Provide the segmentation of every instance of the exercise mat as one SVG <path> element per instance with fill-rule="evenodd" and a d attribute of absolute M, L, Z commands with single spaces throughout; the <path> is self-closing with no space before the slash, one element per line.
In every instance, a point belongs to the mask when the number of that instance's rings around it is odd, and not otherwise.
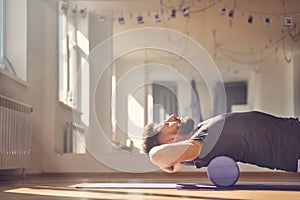
<path fill-rule="evenodd" d="M 180 187 L 178 184 L 172 183 L 95 183 L 91 184 L 85 184 L 78 186 L 75 187 L 78 188 L 102 188 L 100 189 L 109 188 L 113 188 L 132 189 L 172 189 Z"/>
<path fill-rule="evenodd" d="M 290 191 L 300 191 L 300 185 L 290 185 L 268 184 L 239 184 L 229 187 L 218 187 L 214 185 L 196 184 L 185 184 L 165 183 L 94 183 L 90 184 L 83 184 L 75 187 L 77 188 L 88 189 L 97 189 L 95 188 L 102 189 L 191 189 L 195 190 L 199 189 L 220 190 L 267 190 Z"/>
<path fill-rule="evenodd" d="M 205 189 L 224 190 L 269 190 L 288 191 L 300 191 L 300 185 L 289 185 L 269 184 L 238 184 L 233 186 L 225 187 L 220 187 L 213 185 L 192 184 L 191 184 L 178 184 L 177 188 L 184 189 Z"/>

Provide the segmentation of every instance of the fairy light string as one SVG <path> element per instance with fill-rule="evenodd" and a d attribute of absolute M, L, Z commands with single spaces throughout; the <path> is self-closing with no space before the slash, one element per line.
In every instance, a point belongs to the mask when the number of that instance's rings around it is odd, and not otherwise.
<path fill-rule="evenodd" d="M 137 11 L 125 10 L 111 13 L 113 20 L 118 21 L 120 26 L 124 26 L 129 20 L 138 20 L 136 26 L 142 24 L 147 25 L 147 20 L 143 20 L 146 18 L 153 18 L 153 22 L 160 23 L 167 28 L 172 28 L 169 22 L 171 20 L 177 20 L 177 18 L 183 21 L 180 28 L 184 30 L 183 33 L 189 35 L 188 25 L 191 17 L 198 13 L 207 11 L 210 9 L 215 9 L 219 6 L 219 11 L 215 14 L 217 15 L 228 18 L 230 28 L 235 20 L 240 20 L 246 18 L 245 23 L 251 24 L 264 22 L 266 29 L 273 25 L 273 20 L 277 21 L 281 20 L 283 23 L 282 31 L 278 33 L 279 37 L 275 40 L 271 39 L 261 48 L 249 51 L 241 51 L 228 48 L 217 42 L 215 29 L 214 38 L 214 46 L 211 52 L 215 58 L 218 52 L 219 53 L 240 64 L 256 64 L 275 54 L 277 56 L 279 48 L 282 48 L 284 58 L 287 63 L 291 62 L 293 54 L 295 43 L 299 41 L 300 33 L 299 18 L 300 20 L 300 10 L 292 11 L 287 12 L 286 5 L 286 1 L 281 1 L 282 11 L 276 12 L 259 11 L 246 8 L 241 5 L 238 0 L 183 0 L 174 2 L 170 0 L 160 0 L 157 8 Z M 238 60 L 235 55 L 252 56 L 258 54 L 264 56 L 255 61 Z M 175 42 L 182 42 L 184 38 L 173 38 L 169 37 L 170 41 Z M 105 16 L 110 11 L 101 11 L 101 15 Z M 77 6 L 72 6 L 73 9 L 77 9 Z M 72 15 L 72 9 L 69 13 Z M 187 8 L 187 10 L 183 10 L 183 8 Z M 291 22 L 288 25 L 287 22 Z"/>

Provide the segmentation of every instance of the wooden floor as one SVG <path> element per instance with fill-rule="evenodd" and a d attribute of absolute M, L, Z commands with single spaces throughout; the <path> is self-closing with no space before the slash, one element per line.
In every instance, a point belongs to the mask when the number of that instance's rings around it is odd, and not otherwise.
<path fill-rule="evenodd" d="M 205 173 L 198 173 L 182 172 L 174 174 L 158 173 L 136 174 L 117 173 L 99 174 L 48 174 L 28 175 L 23 180 L 20 176 L 12 177 L 8 176 L 0 177 L 0 200 L 89 200 L 102 199 L 125 200 L 133 199 L 142 200 L 160 200 L 193 199 L 263 199 L 267 200 L 282 199 L 290 200 L 295 199 L 300 200 L 300 191 L 286 191 L 264 190 L 193 190 L 167 189 L 77 189 L 76 186 L 88 183 L 141 183 L 187 183 L 210 184 Z M 300 185 L 300 173 L 249 173 L 242 173 L 237 184 L 270 184 L 293 185 Z"/>

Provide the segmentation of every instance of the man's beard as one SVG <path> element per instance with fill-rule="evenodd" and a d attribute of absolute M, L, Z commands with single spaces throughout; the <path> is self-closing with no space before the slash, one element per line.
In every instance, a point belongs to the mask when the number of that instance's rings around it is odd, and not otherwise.
<path fill-rule="evenodd" d="M 181 119 L 181 121 L 178 132 L 178 135 L 184 135 L 188 134 L 192 132 L 194 128 L 194 120 L 189 117 L 185 117 Z"/>

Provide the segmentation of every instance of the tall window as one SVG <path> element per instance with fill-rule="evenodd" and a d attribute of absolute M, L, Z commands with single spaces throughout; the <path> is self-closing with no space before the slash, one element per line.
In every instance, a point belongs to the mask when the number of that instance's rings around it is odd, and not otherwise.
<path fill-rule="evenodd" d="M 235 105 L 246 105 L 247 103 L 247 82 L 228 82 L 224 84 L 225 88 L 227 103 L 227 112 L 231 112 L 232 110 L 232 106 Z"/>
<path fill-rule="evenodd" d="M 76 108 L 82 111 L 83 107 L 86 109 L 86 104 L 79 99 L 75 98 L 74 93 L 75 83 L 81 84 L 75 88 L 79 89 L 80 94 L 77 95 L 88 97 L 86 96 L 90 94 L 82 94 L 88 91 L 89 74 L 89 70 L 87 67 L 86 58 L 89 53 L 88 26 L 88 21 L 87 17 L 82 15 L 80 8 L 76 6 L 69 5 L 64 2 L 59 2 L 59 101 L 73 108 Z M 84 68 L 80 68 L 84 62 L 85 63 Z M 87 102 L 86 99 L 87 98 L 83 99 Z M 76 102 L 77 99 L 80 102 Z M 79 82 L 75 82 L 79 80 Z"/>
<path fill-rule="evenodd" d="M 89 126 L 89 108 L 90 110 L 89 101 L 89 72 L 90 74 L 89 65 L 86 61 L 86 59 L 89 54 L 88 25 L 88 17 L 82 13 L 87 10 L 79 8 L 75 5 L 71 5 L 63 1 L 59 1 L 58 34 L 59 58 L 59 101 L 68 106 L 79 111 L 81 120 L 86 126 Z M 68 122 L 66 128 L 64 140 L 64 153 L 86 153 L 83 144 L 85 140 L 85 134 L 80 127 L 80 125 L 73 122 Z"/>
<path fill-rule="evenodd" d="M 153 120 L 156 122 L 160 122 L 166 119 L 169 115 L 173 114 L 177 116 L 178 116 L 178 107 L 179 103 L 177 97 L 176 98 L 177 92 L 177 86 L 175 82 L 162 82 L 160 83 L 153 83 L 152 87 L 153 95 L 153 105 L 155 105 L 155 108 L 153 112 Z"/>
<path fill-rule="evenodd" d="M 76 35 L 76 31 L 75 22 L 72 18 L 68 18 L 68 9 L 67 5 L 63 2 L 59 2 L 59 60 L 59 100 L 70 107 L 74 107 L 73 95 L 74 93 L 72 92 L 75 75 L 74 73 L 76 72 L 78 67 L 76 62 L 77 60 L 76 47 L 77 49 Z"/>

